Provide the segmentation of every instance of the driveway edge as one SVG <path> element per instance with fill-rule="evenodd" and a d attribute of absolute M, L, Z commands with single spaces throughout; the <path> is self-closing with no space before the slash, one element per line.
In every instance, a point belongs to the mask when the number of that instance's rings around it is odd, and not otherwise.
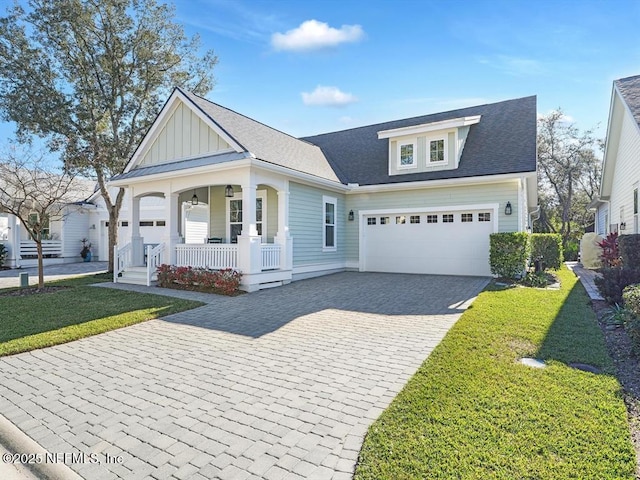
<path fill-rule="evenodd" d="M 49 480 L 85 480 L 80 476 L 67 466 L 61 463 L 48 463 L 44 461 L 44 457 L 48 452 L 41 446 L 4 417 L 0 413 L 0 444 L 4 445 L 8 451 L 23 454 L 30 455 L 34 458 L 39 458 L 43 460 L 39 463 L 22 463 L 20 464 L 32 471 L 38 478 Z"/>

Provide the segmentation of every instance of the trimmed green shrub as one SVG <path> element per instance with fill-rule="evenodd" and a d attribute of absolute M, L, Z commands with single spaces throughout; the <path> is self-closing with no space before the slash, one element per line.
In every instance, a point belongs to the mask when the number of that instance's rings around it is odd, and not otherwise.
<path fill-rule="evenodd" d="M 562 237 L 558 234 L 540 233 L 535 233 L 530 236 L 531 248 L 531 257 L 533 261 L 541 260 L 541 268 L 543 271 L 548 268 L 555 270 L 558 270 L 561 266 L 563 259 Z"/>
<path fill-rule="evenodd" d="M 580 250 L 580 246 L 579 242 L 570 240 L 568 241 L 563 249 L 563 261 L 578 261 L 578 255 Z"/>
<path fill-rule="evenodd" d="M 601 271 L 601 277 L 597 277 L 595 280 L 596 285 L 602 295 L 609 304 L 623 304 L 622 293 L 627 286 L 640 283 L 640 269 L 628 268 L 618 268 L 606 268 Z"/>
<path fill-rule="evenodd" d="M 633 317 L 628 319 L 625 323 L 625 329 L 632 343 L 634 351 L 640 356 L 640 285 L 632 285 L 624 288 L 623 298 L 625 303 L 625 307 L 633 312 Z"/>
<path fill-rule="evenodd" d="M 618 238 L 619 251 L 623 266 L 631 268 L 640 268 L 640 234 L 633 234 L 629 235 L 623 235 Z"/>
<path fill-rule="evenodd" d="M 525 271 L 530 254 L 530 245 L 529 234 L 525 232 L 511 232 L 509 233 L 495 233 L 490 235 L 490 263 L 491 271 L 494 275 L 515 279 L 520 278 Z"/>

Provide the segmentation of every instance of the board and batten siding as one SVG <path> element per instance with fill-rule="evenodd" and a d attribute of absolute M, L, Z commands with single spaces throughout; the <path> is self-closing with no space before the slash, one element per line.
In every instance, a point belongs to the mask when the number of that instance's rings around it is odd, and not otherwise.
<path fill-rule="evenodd" d="M 499 204 L 498 232 L 507 232 L 518 231 L 520 199 L 518 179 L 513 181 L 491 184 L 444 187 L 387 192 L 352 194 L 346 196 L 346 211 L 354 210 L 355 220 L 351 222 L 346 221 L 346 250 L 348 262 L 359 262 L 359 210 L 418 208 L 424 207 L 426 211 L 431 207 L 440 207 L 481 204 Z M 511 202 L 512 208 L 512 215 L 506 216 L 504 211 L 507 201 Z"/>
<path fill-rule="evenodd" d="M 62 220 L 61 237 L 62 243 L 63 257 L 80 257 L 80 253 L 82 248 L 82 239 L 89 237 L 89 215 L 79 207 L 68 207 Z M 92 254 L 98 252 L 95 252 L 92 244 Z"/>
<path fill-rule="evenodd" d="M 306 265 L 336 264 L 345 261 L 345 228 L 346 218 L 345 195 L 292 182 L 290 182 L 289 215 L 290 234 L 293 239 L 293 266 L 298 267 Z M 323 251 L 323 230 L 324 226 L 323 209 L 323 196 L 333 197 L 337 199 L 336 212 L 336 251 Z"/>
<path fill-rule="evenodd" d="M 626 230 L 619 230 L 620 235 L 634 233 L 633 190 L 640 181 L 640 133 L 634 120 L 626 110 L 623 119 L 615 166 L 614 177 L 612 183 L 610 206 L 610 224 L 626 223 Z M 624 218 L 620 217 L 621 209 L 624 210 Z"/>
<path fill-rule="evenodd" d="M 142 166 L 165 163 L 181 159 L 231 149 L 230 145 L 226 142 L 191 110 L 182 103 L 179 103 L 151 144 L 140 163 Z"/>

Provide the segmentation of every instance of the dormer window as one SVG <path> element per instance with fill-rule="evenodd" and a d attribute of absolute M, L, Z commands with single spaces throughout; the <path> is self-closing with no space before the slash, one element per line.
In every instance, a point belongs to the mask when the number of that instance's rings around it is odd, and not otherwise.
<path fill-rule="evenodd" d="M 466 140 L 472 126 L 480 123 L 481 117 L 477 115 L 456 118 L 423 124 L 414 125 L 376 132 L 379 139 L 388 139 L 389 165 L 389 175 L 408 175 L 446 170 L 454 170 L 458 168 Z"/>
<path fill-rule="evenodd" d="M 429 163 L 442 163 L 446 162 L 445 147 L 445 138 L 440 139 L 430 140 L 429 145 Z"/>
<path fill-rule="evenodd" d="M 399 163 L 398 168 L 404 169 L 405 168 L 414 168 L 417 166 L 416 159 L 416 146 L 415 142 L 398 142 L 398 157 Z"/>

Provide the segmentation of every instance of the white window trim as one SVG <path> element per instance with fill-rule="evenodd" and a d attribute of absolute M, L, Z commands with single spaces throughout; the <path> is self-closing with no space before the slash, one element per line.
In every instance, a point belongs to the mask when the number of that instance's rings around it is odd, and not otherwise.
<path fill-rule="evenodd" d="M 337 233 L 338 229 L 337 224 L 338 213 L 337 204 L 337 198 L 323 195 L 322 200 L 322 252 L 333 252 L 337 251 L 337 241 L 338 237 Z M 333 225 L 334 229 L 334 247 L 326 247 L 326 226 L 330 224 L 325 224 L 326 214 L 326 204 L 333 204 L 334 208 L 334 221 Z"/>
<path fill-rule="evenodd" d="M 430 136 L 426 137 L 426 163 L 427 167 L 434 166 L 445 165 L 449 163 L 448 152 L 448 132 L 446 132 L 442 135 L 434 136 Z M 441 140 L 442 140 L 444 152 L 443 153 L 444 160 L 440 161 L 431 161 L 431 157 L 430 153 L 431 151 L 430 146 L 431 142 Z"/>
<path fill-rule="evenodd" d="M 418 168 L 417 149 L 417 142 L 416 138 L 411 140 L 401 141 L 397 141 L 397 166 L 398 170 L 413 169 Z M 401 165 L 401 150 L 402 146 L 406 146 L 407 145 L 412 145 L 413 149 L 413 163 L 408 165 Z"/>
<path fill-rule="evenodd" d="M 262 220 L 262 238 L 261 242 L 264 243 L 267 236 L 267 194 L 266 190 L 256 190 L 256 199 L 262 199 L 262 211 L 263 215 Z M 235 192 L 233 197 L 226 197 L 226 219 L 225 223 L 226 233 L 226 243 L 231 243 L 230 212 L 230 204 L 231 200 L 243 200 L 242 192 Z M 244 206 L 243 204 L 243 220 L 244 218 Z"/>

